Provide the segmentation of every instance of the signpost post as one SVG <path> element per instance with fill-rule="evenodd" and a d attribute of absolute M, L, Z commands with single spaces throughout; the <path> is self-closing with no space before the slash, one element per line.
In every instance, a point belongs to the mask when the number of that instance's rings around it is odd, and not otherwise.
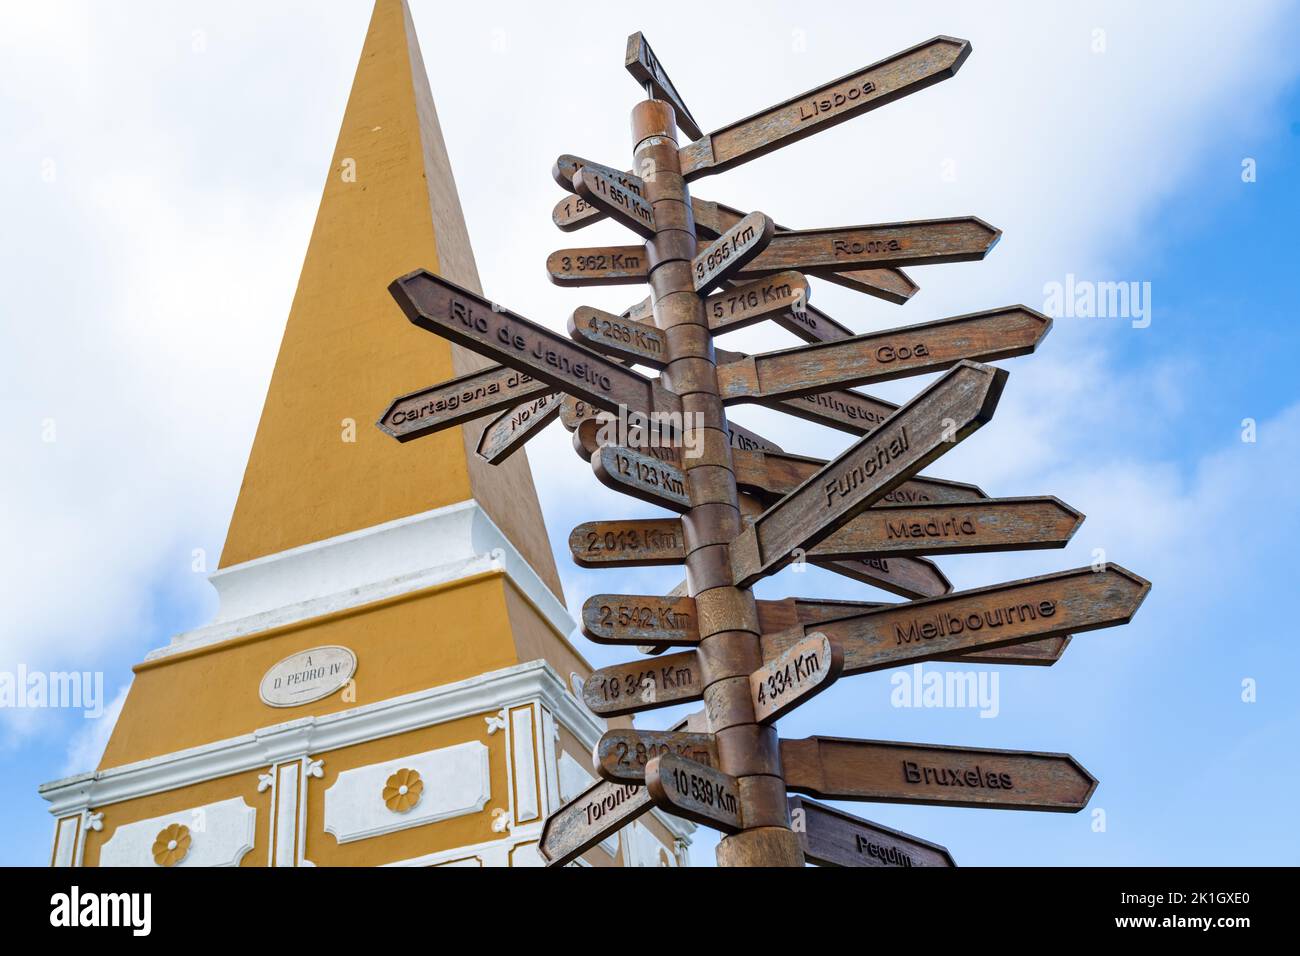
<path fill-rule="evenodd" d="M 1076 812 L 1086 805 L 1098 782 L 1069 755 L 824 737 L 782 741 L 775 723 L 792 710 L 854 675 L 925 661 L 1048 666 L 1060 658 L 1073 634 L 1129 622 L 1151 585 L 1112 563 L 956 592 L 929 556 L 1064 547 L 1084 517 L 1053 497 L 991 498 L 976 486 L 921 475 L 924 468 L 992 419 L 1008 373 L 983 363 L 1032 353 L 1052 325 L 1048 317 L 1018 305 L 860 335 L 810 305 L 810 277 L 902 304 L 918 287 L 899 267 L 983 259 L 1002 233 L 975 216 L 800 230 L 690 194 L 689 182 L 736 167 L 953 76 L 971 52 L 968 41 L 940 36 L 705 134 L 641 32 L 629 37 L 624 65 L 650 97 L 632 109 L 633 173 L 565 153 L 551 173 L 569 195 L 553 210 L 554 223 L 567 232 L 606 218 L 628 228 L 640 244 L 563 249 L 547 258 L 547 274 L 560 287 L 648 283 L 649 296 L 618 315 L 584 305 L 571 314 L 567 338 L 424 270 L 399 278 L 389 288 L 411 322 L 500 364 L 392 400 L 378 427 L 402 442 L 494 415 L 479 437 L 479 455 L 501 462 L 557 416 L 573 434 L 574 447 L 605 485 L 671 515 L 580 523 L 568 538 L 574 562 L 592 568 L 681 565 L 686 582 L 670 595 L 597 594 L 584 603 L 581 626 L 588 638 L 652 655 L 596 670 L 581 684 L 582 703 L 597 717 L 617 717 L 702 700 L 702 712 L 670 730 L 613 728 L 597 740 L 591 759 L 599 781 L 562 807 L 552 807 L 538 846 L 550 866 L 570 863 L 653 807 L 723 832 L 716 856 L 721 866 L 953 866 L 947 849 L 804 798 Z M 855 436 L 848 448 L 830 461 L 793 455 L 729 419 L 727 407 L 756 403 Z M 790 565 L 812 564 L 904 597 L 901 603 L 813 598 L 756 601 L 752 585 Z M 754 355 L 718 349 L 714 339 L 769 319 L 807 344 Z M 929 373 L 940 376 L 901 406 L 852 390 L 867 383 Z"/>

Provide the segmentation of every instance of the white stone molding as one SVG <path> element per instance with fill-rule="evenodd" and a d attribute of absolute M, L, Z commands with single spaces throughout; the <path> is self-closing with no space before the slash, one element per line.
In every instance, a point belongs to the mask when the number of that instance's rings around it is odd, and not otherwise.
<path fill-rule="evenodd" d="M 208 577 L 221 602 L 212 623 L 174 637 L 168 645 L 146 654 L 146 661 L 165 657 L 488 572 L 503 572 L 566 640 L 577 626 L 565 607 L 475 500 L 470 500 L 319 541 L 218 570 Z"/>
<path fill-rule="evenodd" d="M 39 790 L 56 818 L 241 773 L 273 774 L 277 765 L 303 760 L 307 754 L 327 752 L 475 715 L 498 714 L 512 707 L 539 702 L 548 718 L 571 732 L 584 747 L 593 747 L 605 728 L 604 722 L 590 713 L 570 691 L 566 681 L 544 660 L 534 660 L 460 681 L 318 717 L 303 717 L 269 726 L 250 733 L 134 763 L 70 777 L 43 785 Z M 557 762 L 546 756 L 547 774 L 555 773 L 555 793 L 560 803 L 582 791 L 593 777 L 583 769 L 585 784 L 572 791 L 566 784 L 566 765 L 582 766 L 563 753 Z M 657 810 L 651 811 L 673 835 L 688 841 L 695 825 Z M 513 835 L 521 839 L 527 828 L 514 828 Z"/>
<path fill-rule="evenodd" d="M 468 742 L 343 771 L 325 792 L 324 831 L 334 835 L 341 844 L 481 811 L 490 797 L 489 749 L 479 741 Z M 417 802 L 403 813 L 389 809 L 382 797 L 386 782 L 399 769 L 416 770 L 424 787 Z"/>
<path fill-rule="evenodd" d="M 298 845 L 301 766 L 300 761 L 279 765 L 276 774 L 276 782 L 273 792 L 274 811 L 272 818 L 274 831 L 270 865 L 278 867 L 292 867 L 297 863 Z"/>
<path fill-rule="evenodd" d="M 100 850 L 100 866 L 156 866 L 152 849 L 159 832 L 171 824 L 182 824 L 190 828 L 192 843 L 187 855 L 176 863 L 175 867 L 237 866 L 255 842 L 256 810 L 241 797 L 230 799 L 119 826 Z"/>
<path fill-rule="evenodd" d="M 557 674 L 545 661 L 537 660 L 324 716 L 298 718 L 242 735 L 134 763 L 66 778 L 40 786 L 40 793 L 50 804 L 51 814 L 60 817 L 94 806 L 103 806 L 243 772 L 264 771 L 267 766 L 298 759 L 305 754 L 326 752 L 490 711 L 499 712 L 503 702 L 513 704 L 539 698 L 548 704 L 568 729 L 591 747 L 605 727 L 577 704 Z"/>
<path fill-rule="evenodd" d="M 513 826 L 540 821 L 543 816 L 540 791 L 536 733 L 538 725 L 536 717 L 538 706 L 535 702 L 525 706 L 512 709 L 510 713 L 511 729 L 511 749 Z"/>
<path fill-rule="evenodd" d="M 75 865 L 77 849 L 81 839 L 81 829 L 84 813 L 63 818 L 56 822 L 55 841 L 55 846 L 52 865 L 59 868 L 71 867 Z"/>

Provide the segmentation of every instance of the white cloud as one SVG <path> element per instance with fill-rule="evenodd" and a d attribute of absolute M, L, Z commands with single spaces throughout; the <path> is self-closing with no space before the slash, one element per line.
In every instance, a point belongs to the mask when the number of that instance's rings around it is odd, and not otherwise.
<path fill-rule="evenodd" d="M 66 757 L 61 775 L 66 776 L 85 772 L 98 766 L 119 717 L 129 689 L 128 685 L 121 688 L 99 718 L 87 721 L 72 737 L 68 744 Z"/>

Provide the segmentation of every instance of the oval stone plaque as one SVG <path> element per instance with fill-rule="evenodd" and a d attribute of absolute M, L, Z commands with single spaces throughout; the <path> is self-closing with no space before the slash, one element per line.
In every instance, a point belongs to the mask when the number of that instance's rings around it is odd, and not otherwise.
<path fill-rule="evenodd" d="M 262 701 L 271 707 L 292 707 L 322 699 L 344 687 L 356 671 L 356 655 L 346 647 L 330 645 L 318 647 L 299 652 L 284 659 L 271 667 L 260 682 L 259 693 Z"/>

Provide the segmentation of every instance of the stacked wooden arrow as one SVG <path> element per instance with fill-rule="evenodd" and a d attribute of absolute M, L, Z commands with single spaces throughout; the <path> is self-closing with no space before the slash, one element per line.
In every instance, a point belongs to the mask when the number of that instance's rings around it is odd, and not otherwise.
<path fill-rule="evenodd" d="M 921 470 L 991 420 L 1008 374 L 984 363 L 1031 353 L 1050 329 L 1050 319 L 1021 304 L 860 335 L 809 305 L 811 276 L 902 304 L 918 289 L 900 267 L 983 259 L 1001 232 L 972 217 L 807 230 L 786 229 L 768 218 L 690 196 L 686 186 L 952 76 L 970 53 L 970 43 L 941 36 L 709 134 L 703 134 L 641 34 L 629 39 L 626 66 L 651 97 L 634 111 L 638 175 L 569 155 L 558 158 L 552 176 L 570 194 L 554 209 L 554 223 L 567 232 L 610 217 L 647 240 L 643 245 L 562 249 L 546 261 L 553 282 L 566 286 L 650 283 L 652 295 L 618 315 L 583 306 L 574 311 L 565 337 L 426 271 L 400 277 L 389 288 L 411 322 L 501 364 L 393 400 L 378 425 L 402 442 L 499 413 L 481 432 L 479 455 L 499 463 L 558 415 L 600 482 L 677 516 L 581 523 L 569 536 L 573 558 L 584 567 L 685 564 L 688 581 L 668 596 L 599 594 L 584 603 L 582 629 L 592 641 L 635 647 L 648 656 L 591 673 L 582 691 L 588 709 L 611 717 L 701 700 L 707 707 L 670 731 L 612 730 L 602 737 L 593 754 L 599 782 L 548 818 L 540 849 L 552 866 L 570 862 L 653 806 L 731 834 L 793 829 L 805 859 L 828 865 L 903 866 L 953 865 L 945 849 L 792 794 L 832 799 L 1074 812 L 1086 805 L 1097 781 L 1068 755 L 835 738 L 778 739 L 772 722 L 845 676 L 929 660 L 1050 666 L 1075 633 L 1127 623 L 1144 598 L 1150 583 L 1118 566 L 1088 567 L 956 593 L 931 556 L 1066 546 L 1084 515 L 1053 497 L 991 498 L 973 485 L 926 477 Z M 849 433 L 855 442 L 832 462 L 794 455 L 725 419 L 725 406 L 754 402 Z M 891 604 L 804 599 L 755 601 L 749 588 L 790 563 L 805 561 L 909 599 Z M 795 348 L 753 356 L 714 348 L 712 337 L 771 320 L 805 341 Z M 944 374 L 901 407 L 854 390 L 869 383 L 934 372 Z M 775 843 L 755 840 L 722 863 L 789 863 Z M 677 149 L 677 127 L 694 140 Z"/>

